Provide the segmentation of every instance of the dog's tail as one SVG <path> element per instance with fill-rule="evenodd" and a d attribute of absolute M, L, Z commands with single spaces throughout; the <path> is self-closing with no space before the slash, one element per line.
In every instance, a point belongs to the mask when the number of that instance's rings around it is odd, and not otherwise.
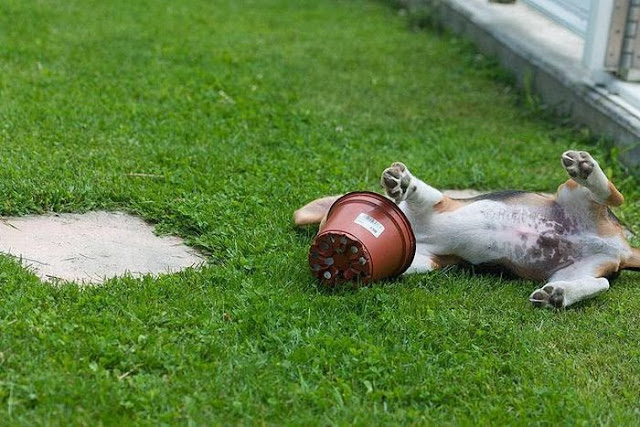
<path fill-rule="evenodd" d="M 295 225 L 299 226 L 315 224 L 322 224 L 330 208 L 336 200 L 342 196 L 340 194 L 335 196 L 330 196 L 317 199 L 295 211 L 293 217 Z"/>
<path fill-rule="evenodd" d="M 632 252 L 632 254 L 627 260 L 622 263 L 621 267 L 624 269 L 632 270 L 636 271 L 640 271 L 640 249 L 636 248 L 631 248 Z"/>

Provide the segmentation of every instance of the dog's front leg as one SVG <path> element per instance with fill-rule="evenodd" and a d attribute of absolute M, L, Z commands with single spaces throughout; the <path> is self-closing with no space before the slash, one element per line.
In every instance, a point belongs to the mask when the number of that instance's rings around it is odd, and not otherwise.
<path fill-rule="evenodd" d="M 413 260 L 411 264 L 407 270 L 403 273 L 404 275 L 420 273 L 425 273 L 433 270 L 439 267 L 433 256 L 430 254 L 425 245 L 418 244 L 416 248 L 416 252 Z"/>
<path fill-rule="evenodd" d="M 405 165 L 399 162 L 396 162 L 382 172 L 381 183 L 387 195 L 397 203 L 406 202 L 408 209 L 414 213 L 423 212 L 429 212 L 433 210 L 433 206 L 441 202 L 445 196 L 439 191 L 413 176 Z"/>

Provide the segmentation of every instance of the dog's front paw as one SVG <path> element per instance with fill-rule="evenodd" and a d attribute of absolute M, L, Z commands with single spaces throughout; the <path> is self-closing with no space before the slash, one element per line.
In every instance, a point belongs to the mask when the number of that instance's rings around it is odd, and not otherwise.
<path fill-rule="evenodd" d="M 554 286 L 550 284 L 548 284 L 543 287 L 533 292 L 529 299 L 535 307 L 556 308 L 560 308 L 564 307 L 564 288 Z"/>
<path fill-rule="evenodd" d="M 387 195 L 397 203 L 398 203 L 406 199 L 407 193 L 411 183 L 412 176 L 407 168 L 403 163 L 396 162 L 382 172 L 381 183 Z"/>
<path fill-rule="evenodd" d="M 562 156 L 562 163 L 565 169 L 572 179 L 582 183 L 588 179 L 590 175 L 597 166 L 596 162 L 588 152 L 584 151 L 566 151 Z"/>

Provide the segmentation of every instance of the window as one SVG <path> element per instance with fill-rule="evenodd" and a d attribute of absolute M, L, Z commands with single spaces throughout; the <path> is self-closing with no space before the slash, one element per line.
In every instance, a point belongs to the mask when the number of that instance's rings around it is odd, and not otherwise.
<path fill-rule="evenodd" d="M 591 1 L 587 0 L 521 0 L 532 6 L 559 23 L 584 38 L 586 36 L 590 11 Z"/>

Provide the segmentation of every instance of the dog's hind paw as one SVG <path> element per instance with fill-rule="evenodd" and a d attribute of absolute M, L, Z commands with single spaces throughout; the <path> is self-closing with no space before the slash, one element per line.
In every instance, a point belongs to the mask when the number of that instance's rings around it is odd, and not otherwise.
<path fill-rule="evenodd" d="M 381 183 L 387 195 L 397 203 L 398 203 L 406 199 L 407 193 L 413 177 L 405 165 L 399 162 L 395 162 L 388 168 L 383 171 L 381 179 Z"/>
<path fill-rule="evenodd" d="M 564 307 L 565 298 L 564 297 L 564 288 L 558 287 L 548 284 L 543 287 L 533 292 L 529 298 L 531 302 L 535 307 L 558 308 Z"/>
<path fill-rule="evenodd" d="M 571 178 L 581 183 L 587 180 L 589 176 L 597 166 L 596 162 L 588 152 L 582 151 L 566 151 L 562 156 L 562 163 L 565 169 Z"/>

